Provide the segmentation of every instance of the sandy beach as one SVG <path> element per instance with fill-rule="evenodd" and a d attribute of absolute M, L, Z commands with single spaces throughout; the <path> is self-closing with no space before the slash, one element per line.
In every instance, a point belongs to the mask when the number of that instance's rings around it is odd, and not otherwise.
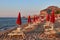
<path fill-rule="evenodd" d="M 8 35 L 7 34 L 12 31 L 10 30 L 4 31 L 3 35 L 1 32 L 0 39 L 0 40 L 60 40 L 60 33 L 57 37 L 56 34 L 51 36 L 53 36 L 54 37 L 49 37 L 50 35 L 45 35 L 43 29 L 43 25 L 42 27 L 43 23 L 40 24 L 36 26 L 38 27 L 34 30 L 29 32 L 24 32 L 25 36 L 25 38 L 23 39 L 22 37 L 18 36 L 11 37 Z M 58 25 L 57 24 L 57 26 L 58 26 Z M 7 33 L 7 31 L 8 31 L 8 32 Z M 43 37 L 43 35 L 44 35 L 44 36 Z M 41 36 L 42 36 L 42 37 L 41 38 Z"/>

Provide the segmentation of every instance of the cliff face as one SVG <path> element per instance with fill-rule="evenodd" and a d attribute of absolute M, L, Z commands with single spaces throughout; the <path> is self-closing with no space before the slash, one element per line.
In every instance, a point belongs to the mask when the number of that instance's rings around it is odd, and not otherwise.
<path fill-rule="evenodd" d="M 49 7 L 45 9 L 40 11 L 40 15 L 46 16 L 47 13 L 51 13 L 52 10 L 56 11 L 55 12 L 55 14 L 60 14 L 60 8 L 55 6 L 49 6 Z"/>
<path fill-rule="evenodd" d="M 40 11 L 40 14 L 36 15 L 37 16 L 45 16 L 46 18 L 46 14 L 50 13 L 48 14 L 50 14 L 52 10 L 54 10 L 56 15 L 60 15 L 60 8 L 56 6 L 51 6 L 47 7 L 47 8 Z M 33 18 L 35 16 L 33 15 L 30 17 Z M 27 18 L 29 17 L 24 17 Z"/>

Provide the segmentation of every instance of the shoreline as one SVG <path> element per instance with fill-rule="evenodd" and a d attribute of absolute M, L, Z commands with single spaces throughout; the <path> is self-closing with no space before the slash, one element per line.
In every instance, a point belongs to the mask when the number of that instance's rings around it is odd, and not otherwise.
<path fill-rule="evenodd" d="M 46 35 L 43 33 L 43 26 L 42 25 L 45 25 L 42 23 L 36 26 L 37 28 L 32 31 L 23 33 L 25 34 L 25 38 L 27 40 L 31 39 L 32 40 L 34 39 L 34 40 L 43 40 L 45 39 L 48 40 L 48 39 L 51 39 L 51 40 L 59 40 L 60 39 L 60 37 L 57 38 L 57 37 L 49 38 L 49 35 Z M 10 33 L 12 30 L 15 30 L 17 28 L 17 26 L 9 30 L 10 29 L 7 30 L 2 32 L 2 33 L 0 33 L 0 39 L 2 40 L 2 39 L 5 40 L 6 39 L 6 40 L 12 40 L 15 39 L 15 40 L 23 40 L 23 39 L 19 38 L 19 36 L 15 36 L 11 38 L 7 34 Z M 28 24 L 21 25 L 23 28 L 26 27 Z M 44 37 L 41 39 L 41 36 L 43 36 L 44 35 Z M 3 33 L 3 35 L 1 36 L 1 34 Z M 15 37 L 17 37 L 16 39 Z M 2 38 L 2 37 L 4 37 Z M 55 34 L 56 35 L 56 34 Z M 8 38 L 9 38 L 9 39 Z M 32 39 L 31 39 L 32 38 Z"/>

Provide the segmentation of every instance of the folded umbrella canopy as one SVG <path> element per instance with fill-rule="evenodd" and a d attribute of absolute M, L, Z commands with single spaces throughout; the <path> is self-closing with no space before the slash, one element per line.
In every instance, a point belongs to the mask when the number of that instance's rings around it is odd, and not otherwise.
<path fill-rule="evenodd" d="M 31 18 L 32 17 L 28 16 L 28 23 L 31 23 Z"/>
<path fill-rule="evenodd" d="M 34 14 L 33 22 L 36 22 L 36 16 Z"/>
<path fill-rule="evenodd" d="M 51 15 L 47 14 L 46 19 L 46 21 L 49 21 L 50 20 L 50 16 Z"/>
<path fill-rule="evenodd" d="M 39 17 L 37 15 L 36 17 L 36 21 L 38 21 Z"/>
<path fill-rule="evenodd" d="M 40 21 L 43 22 L 44 22 L 44 16 L 40 16 Z"/>
<path fill-rule="evenodd" d="M 44 16 L 40 16 L 42 20 L 43 18 L 44 20 Z"/>
<path fill-rule="evenodd" d="M 21 15 L 19 11 L 18 17 L 16 21 L 16 24 L 21 25 L 22 23 L 21 19 Z"/>
<path fill-rule="evenodd" d="M 53 9 L 52 11 L 50 21 L 50 22 L 54 23 L 55 21 L 55 14 Z"/>

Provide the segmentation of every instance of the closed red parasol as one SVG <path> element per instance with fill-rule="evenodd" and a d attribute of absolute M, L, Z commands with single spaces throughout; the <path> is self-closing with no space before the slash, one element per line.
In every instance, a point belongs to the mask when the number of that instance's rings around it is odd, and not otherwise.
<path fill-rule="evenodd" d="M 22 24 L 21 19 L 21 15 L 19 11 L 18 17 L 16 23 L 16 24 L 21 25 Z"/>
<path fill-rule="evenodd" d="M 44 16 L 41 16 L 41 19 L 44 19 Z"/>
<path fill-rule="evenodd" d="M 50 21 L 50 22 L 54 23 L 55 21 L 55 17 L 54 10 L 52 10 Z"/>
<path fill-rule="evenodd" d="M 37 15 L 36 17 L 36 21 L 38 21 L 39 17 Z"/>
<path fill-rule="evenodd" d="M 46 21 L 49 21 L 50 20 L 50 16 L 51 15 L 47 14 L 46 19 Z"/>
<path fill-rule="evenodd" d="M 28 16 L 28 23 L 31 23 L 31 18 L 32 17 Z"/>
<path fill-rule="evenodd" d="M 34 16 L 33 21 L 36 22 L 36 16 Z"/>

